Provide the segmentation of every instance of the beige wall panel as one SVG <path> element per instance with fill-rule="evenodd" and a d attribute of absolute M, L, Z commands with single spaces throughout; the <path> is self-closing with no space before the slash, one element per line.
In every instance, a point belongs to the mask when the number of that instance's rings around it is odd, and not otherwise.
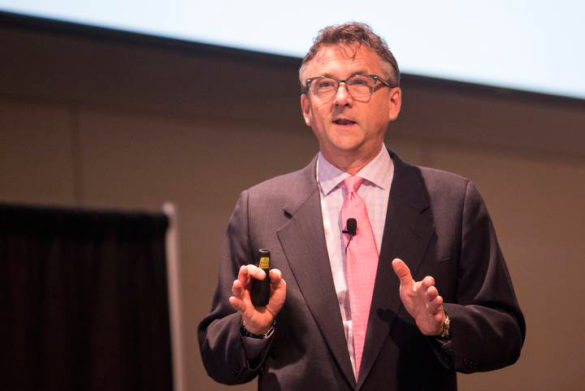
<path fill-rule="evenodd" d="M 585 103 L 576 101 L 564 102 L 559 98 L 543 96 L 536 96 L 529 98 L 520 94 L 516 95 L 502 91 L 498 94 L 471 88 L 456 88 L 448 86 L 434 86 L 425 85 L 421 82 L 405 81 L 403 88 L 403 108 L 397 133 L 419 138 L 423 141 L 462 142 L 479 146 L 521 150 L 567 157 L 585 158 L 585 133 L 583 129 L 585 122 Z"/>
<path fill-rule="evenodd" d="M 81 146 L 83 162 L 83 202 L 84 206 L 158 209 L 166 199 L 174 201 L 179 207 L 182 299 L 185 336 L 185 360 L 188 369 L 187 380 L 189 390 L 204 390 L 224 389 L 207 377 L 200 361 L 196 339 L 196 325 L 209 310 L 216 279 L 220 246 L 229 216 L 240 191 L 258 182 L 278 174 L 299 168 L 309 162 L 316 148 L 309 129 L 261 129 L 249 124 L 225 122 L 221 123 L 191 122 L 177 119 L 135 114 L 110 112 L 86 109 L 80 112 Z M 250 384 L 241 389 L 255 389 Z"/>
<path fill-rule="evenodd" d="M 252 120 L 277 126 L 284 123 L 302 124 L 301 117 L 296 108 L 299 103 L 298 94 L 297 67 L 301 60 L 259 61 L 250 56 L 211 54 L 189 48 L 150 44 L 134 44 L 114 39 L 93 39 L 86 35 L 44 34 L 32 31 L 4 29 L 0 25 L 0 44 L 3 56 L 0 75 L 0 93 L 16 96 L 30 96 L 47 101 L 68 102 L 106 106 L 110 108 L 154 112 L 165 115 L 200 117 L 233 118 Z"/>
<path fill-rule="evenodd" d="M 406 135 L 406 136 L 396 131 L 393 125 L 391 124 L 386 134 L 385 143 L 386 147 L 390 149 L 398 155 L 403 160 L 412 164 L 425 165 L 427 160 L 424 146 L 418 140 Z"/>
<path fill-rule="evenodd" d="M 545 154 L 538 159 L 472 147 L 437 145 L 430 154 L 434 166 L 459 173 L 472 179 L 477 185 L 486 201 L 498 233 L 499 240 L 505 255 L 527 323 L 527 338 L 520 360 L 515 366 L 494 372 L 459 377 L 463 390 L 523 389 L 537 391 L 555 390 L 576 391 L 582 389 L 582 377 L 585 370 L 585 362 L 582 358 L 582 348 L 585 344 L 585 314 L 581 300 L 582 277 L 585 273 L 583 229 L 585 225 L 585 161 L 548 159 Z"/>
<path fill-rule="evenodd" d="M 16 100 L 0 99 L 0 201 L 40 204 L 75 205 L 73 134 L 71 114 L 64 105 L 49 105 L 21 102 Z"/>

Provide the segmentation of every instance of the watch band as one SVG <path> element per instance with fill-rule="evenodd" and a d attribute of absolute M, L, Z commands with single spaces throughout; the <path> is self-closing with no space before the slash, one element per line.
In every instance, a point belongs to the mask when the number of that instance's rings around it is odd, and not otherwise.
<path fill-rule="evenodd" d="M 240 327 L 240 333 L 243 337 L 247 337 L 257 339 L 266 339 L 271 338 L 275 331 L 275 323 L 277 322 L 273 322 L 270 328 L 266 333 L 262 334 L 255 334 L 248 331 L 242 323 Z"/>
<path fill-rule="evenodd" d="M 440 336 L 440 338 L 445 339 L 449 339 L 450 337 L 450 319 L 447 313 L 445 311 L 445 318 L 442 325 Z"/>

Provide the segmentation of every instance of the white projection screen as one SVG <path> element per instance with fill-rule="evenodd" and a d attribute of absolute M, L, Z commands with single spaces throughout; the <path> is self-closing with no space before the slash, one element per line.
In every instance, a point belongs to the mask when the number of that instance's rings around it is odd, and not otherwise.
<path fill-rule="evenodd" d="M 379 34 L 385 38 L 405 73 L 576 98 L 585 100 L 585 51 L 582 46 L 585 36 L 585 2 L 578 0 L 495 0 L 399 1 L 361 2 L 341 0 L 335 2 L 298 0 L 281 2 L 264 0 L 238 1 L 156 0 L 0 0 L 1 11 L 203 43 L 290 56 L 302 57 L 319 29 L 327 25 L 353 21 L 367 22 Z"/>

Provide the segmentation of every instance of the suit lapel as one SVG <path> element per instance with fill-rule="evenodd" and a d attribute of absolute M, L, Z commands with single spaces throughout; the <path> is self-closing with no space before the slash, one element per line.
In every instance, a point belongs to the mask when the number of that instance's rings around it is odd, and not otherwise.
<path fill-rule="evenodd" d="M 395 168 L 393 181 L 390 194 L 385 226 L 380 254 L 364 351 L 358 384 L 358 390 L 367 377 L 386 339 L 389 334 L 397 313 L 402 305 L 399 296 L 399 282 L 392 269 L 391 263 L 394 258 L 400 258 L 407 263 L 413 275 L 415 275 L 434 231 L 434 226 L 427 193 L 419 169 L 401 161 L 395 154 L 391 153 Z"/>
<path fill-rule="evenodd" d="M 291 204 L 285 207 L 284 213 L 290 217 L 290 221 L 277 232 L 278 237 L 293 274 L 307 305 L 320 329 L 321 333 L 344 376 L 352 388 L 356 385 L 349 356 L 329 260 L 325 239 L 318 186 L 314 177 L 315 161 L 303 171 L 303 180 L 294 190 L 295 195 L 291 197 Z"/>

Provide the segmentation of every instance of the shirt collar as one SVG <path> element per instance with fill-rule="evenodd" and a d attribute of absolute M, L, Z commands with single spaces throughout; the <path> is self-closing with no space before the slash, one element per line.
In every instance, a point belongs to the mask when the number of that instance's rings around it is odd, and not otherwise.
<path fill-rule="evenodd" d="M 377 156 L 359 171 L 356 175 L 364 179 L 374 185 L 382 189 L 386 189 L 390 185 L 392 178 L 394 169 L 393 162 L 385 146 L 383 144 L 381 149 Z M 319 152 L 317 162 L 317 180 L 324 195 L 328 194 L 350 175 L 334 166 Z"/>

